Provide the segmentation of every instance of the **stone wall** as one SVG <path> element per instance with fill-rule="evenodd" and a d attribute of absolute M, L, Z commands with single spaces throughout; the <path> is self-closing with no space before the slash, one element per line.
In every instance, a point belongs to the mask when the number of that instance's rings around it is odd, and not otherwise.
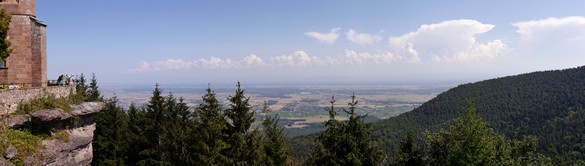
<path fill-rule="evenodd" d="M 35 14 L 36 0 L 7 0 L 0 3 L 0 8 L 4 9 L 9 12 L 12 16 L 8 34 L 8 39 L 11 43 L 12 54 L 6 59 L 6 68 L 0 68 L 0 85 L 23 84 L 28 87 L 47 87 L 47 78 L 46 29 L 46 25 L 36 18 Z"/>
<path fill-rule="evenodd" d="M 70 92 L 75 91 L 75 85 L 71 85 L 69 86 L 53 86 L 42 88 L 32 88 L 21 90 L 0 90 L 0 115 L 3 115 L 13 113 L 17 108 L 20 101 L 26 102 L 32 99 L 41 97 L 47 94 L 53 95 L 58 98 L 61 97 L 65 97 L 69 96 Z"/>

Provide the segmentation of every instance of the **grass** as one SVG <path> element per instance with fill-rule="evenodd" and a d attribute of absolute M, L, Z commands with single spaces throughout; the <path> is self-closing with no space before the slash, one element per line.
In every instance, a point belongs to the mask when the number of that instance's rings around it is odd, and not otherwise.
<path fill-rule="evenodd" d="M 0 133 L 0 139 L 3 139 L 0 142 L 0 149 L 4 149 L 1 152 L 3 157 L 5 155 L 5 151 L 9 146 L 13 146 L 17 152 L 17 156 L 8 160 L 12 163 L 16 165 L 22 165 L 24 161 L 28 159 L 26 158 L 32 157 L 40 160 L 42 156 L 41 154 L 42 144 L 42 139 L 40 136 L 36 136 L 32 134 L 27 130 L 21 131 L 22 130 L 11 129 L 4 127 Z"/>
<path fill-rule="evenodd" d="M 44 91 L 44 95 L 38 98 L 33 99 L 27 102 L 20 101 L 15 114 L 31 114 L 39 110 L 48 109 L 53 109 L 58 108 L 64 110 L 65 112 L 69 112 L 72 110 L 70 105 L 75 104 L 79 104 L 83 102 L 84 97 L 81 95 L 77 95 L 72 91 L 68 97 L 55 98 L 57 97 Z"/>

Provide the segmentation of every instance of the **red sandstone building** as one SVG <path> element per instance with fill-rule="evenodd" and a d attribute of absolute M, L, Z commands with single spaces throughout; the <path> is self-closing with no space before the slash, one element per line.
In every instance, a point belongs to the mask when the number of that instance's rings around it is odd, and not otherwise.
<path fill-rule="evenodd" d="M 27 87 L 47 87 L 47 63 L 46 40 L 46 25 L 36 18 L 36 0 L 0 0 L 0 8 L 8 12 L 12 17 L 8 34 L 8 38 L 11 43 L 12 52 L 5 62 L 0 62 L 0 85 L 23 85 Z"/>

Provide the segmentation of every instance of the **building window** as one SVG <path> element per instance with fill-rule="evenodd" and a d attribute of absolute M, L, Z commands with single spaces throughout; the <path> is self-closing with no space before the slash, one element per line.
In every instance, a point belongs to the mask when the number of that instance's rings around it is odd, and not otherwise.
<path fill-rule="evenodd" d="M 7 68 L 6 65 L 6 61 L 0 61 L 0 68 Z"/>

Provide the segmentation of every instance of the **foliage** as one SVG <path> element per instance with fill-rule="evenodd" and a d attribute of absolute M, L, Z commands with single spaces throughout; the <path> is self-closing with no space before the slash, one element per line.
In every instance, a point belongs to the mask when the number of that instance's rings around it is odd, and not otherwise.
<path fill-rule="evenodd" d="M 437 133 L 427 134 L 427 143 L 429 158 L 429 165 L 535 165 L 551 165 L 550 160 L 536 153 L 537 140 L 532 137 L 527 137 L 522 141 L 510 141 L 501 136 L 494 133 L 481 118 L 477 113 L 473 102 L 470 102 L 469 107 L 465 112 L 465 115 L 455 119 L 447 130 L 442 129 Z"/>
<path fill-rule="evenodd" d="M 196 148 L 198 153 L 196 156 L 196 161 L 203 165 L 223 165 L 228 164 L 230 159 L 221 152 L 224 151 L 230 146 L 223 139 L 228 137 L 225 133 L 227 126 L 227 122 L 223 115 L 222 106 L 216 98 L 216 94 L 208 87 L 202 99 L 203 103 L 195 110 L 195 117 L 197 122 L 196 131 L 200 131 L 195 135 L 193 136 Z"/>
<path fill-rule="evenodd" d="M 405 140 L 401 142 L 399 151 L 397 153 L 398 156 L 392 165 L 401 166 L 414 166 L 423 165 L 425 162 L 422 149 L 421 148 L 415 141 L 416 136 L 414 132 L 414 131 L 411 130 L 407 132 Z"/>
<path fill-rule="evenodd" d="M 93 165 L 124 165 L 125 159 L 125 155 L 128 150 L 128 142 L 129 144 L 128 135 L 128 117 L 121 107 L 117 105 L 118 101 L 116 97 L 113 97 L 106 102 L 106 106 L 99 112 L 95 116 L 96 129 L 94 133 L 93 150 L 94 148 L 94 160 Z"/>
<path fill-rule="evenodd" d="M 311 155 L 308 161 L 309 165 L 381 165 L 385 158 L 385 157 L 381 150 L 377 147 L 373 146 L 374 140 L 369 136 L 372 133 L 371 124 L 363 122 L 364 115 L 358 115 L 355 111 L 355 107 L 358 102 L 355 98 L 355 95 L 352 95 L 351 102 L 348 103 L 349 107 L 349 110 L 344 109 L 342 110 L 350 116 L 348 121 L 339 121 L 335 119 L 337 113 L 334 108 L 335 101 L 333 97 L 330 102 L 331 106 L 329 110 L 330 119 L 326 123 L 327 129 L 320 135 L 316 138 L 316 144 L 311 152 Z"/>
<path fill-rule="evenodd" d="M 282 129 L 278 125 L 279 120 L 278 115 L 272 117 L 268 115 L 269 109 L 268 103 L 265 100 L 263 107 L 263 111 L 266 116 L 264 120 L 262 121 L 262 125 L 264 129 L 265 136 L 264 145 L 264 150 L 267 157 L 263 165 L 280 165 L 278 166 L 287 165 L 292 165 L 293 161 L 292 153 L 288 147 L 286 137 Z"/>
<path fill-rule="evenodd" d="M 80 86 L 84 89 L 86 89 L 86 93 L 85 91 L 86 97 L 86 101 L 102 101 L 103 99 L 103 98 L 100 93 L 99 88 L 97 84 L 97 80 L 95 76 L 95 73 L 93 73 L 92 76 L 92 78 L 88 88 L 84 88 L 84 86 Z"/>
<path fill-rule="evenodd" d="M 11 44 L 9 40 L 7 39 L 9 30 L 10 23 L 12 16 L 7 12 L 3 9 L 0 9 L 0 62 L 6 60 L 10 55 L 12 51 L 13 50 L 9 48 Z"/>
<path fill-rule="evenodd" d="M 585 110 L 582 105 L 578 105 L 569 109 L 566 115 L 562 117 L 558 117 L 548 121 L 542 131 L 547 134 L 541 136 L 540 140 L 551 143 L 548 149 L 549 154 L 554 158 L 555 162 L 561 165 L 581 165 L 585 164 Z"/>
<path fill-rule="evenodd" d="M 68 134 L 67 130 L 59 130 L 61 131 L 54 132 L 51 137 L 52 139 L 56 139 L 61 141 L 64 142 L 69 141 L 71 139 L 69 133 Z"/>
<path fill-rule="evenodd" d="M 10 129 L 5 126 L 0 132 L 0 139 L 3 141 L 0 141 L 0 149 L 3 149 L 1 155 L 5 157 L 4 150 L 11 146 L 15 148 L 17 152 L 17 156 L 9 160 L 11 163 L 18 165 L 22 165 L 25 160 L 35 159 L 39 160 L 42 158 L 41 149 L 42 151 L 41 136 L 36 136 L 25 130 L 23 131 L 18 130 L 14 129 Z"/>
<path fill-rule="evenodd" d="M 392 161 L 398 156 L 396 153 L 400 147 L 400 142 L 404 137 L 408 129 L 413 130 L 420 137 L 423 131 L 436 132 L 448 125 L 448 121 L 457 117 L 459 110 L 466 110 L 465 98 L 474 98 L 476 102 L 477 113 L 494 132 L 500 134 L 508 139 L 525 137 L 531 135 L 538 139 L 537 152 L 551 157 L 558 154 L 559 159 L 554 162 L 563 160 L 568 161 L 576 160 L 578 156 L 584 152 L 577 147 L 582 143 L 580 124 L 572 127 L 555 124 L 556 127 L 547 129 L 547 123 L 554 121 L 554 119 L 567 117 L 571 108 L 585 103 L 585 66 L 575 68 L 560 70 L 536 72 L 493 79 L 460 85 L 441 94 L 411 111 L 374 123 L 372 137 L 382 140 L 382 144 Z M 311 140 L 317 137 L 317 134 L 294 138 L 291 144 L 297 157 L 302 158 L 309 155 L 302 150 L 312 148 Z M 577 148 L 576 150 L 560 150 L 559 147 L 570 149 L 569 147 Z M 550 132 L 553 128 L 556 133 Z"/>
<path fill-rule="evenodd" d="M 258 144 L 249 139 L 252 137 L 257 137 L 260 139 L 257 133 L 248 131 L 254 121 L 254 112 L 252 111 L 252 107 L 249 103 L 249 97 L 245 97 L 244 91 L 241 87 L 239 81 L 236 86 L 237 88 L 234 96 L 229 96 L 228 99 L 229 103 L 227 108 L 224 113 L 228 123 L 226 129 L 227 139 L 226 141 L 230 147 L 225 150 L 225 154 L 232 157 L 233 164 L 240 165 L 247 165 L 255 163 L 260 163 L 261 160 L 254 155 L 255 151 L 253 151 L 261 148 L 254 146 Z"/>

